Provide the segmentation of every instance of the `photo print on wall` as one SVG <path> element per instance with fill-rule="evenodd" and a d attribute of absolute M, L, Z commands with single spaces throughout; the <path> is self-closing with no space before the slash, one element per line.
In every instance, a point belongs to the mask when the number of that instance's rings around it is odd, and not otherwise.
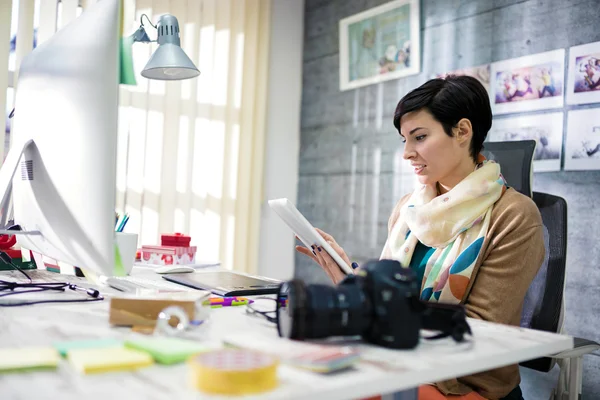
<path fill-rule="evenodd" d="M 596 42 L 583 45 L 571 47 L 569 50 L 569 67 L 567 91 L 566 90 L 567 100 L 567 104 L 571 104 L 600 103 L 600 42 Z"/>
<path fill-rule="evenodd" d="M 536 148 L 533 160 L 533 168 L 535 172 L 559 171 L 561 167 L 561 154 L 563 138 L 563 112 L 546 114 L 538 114 L 497 119 L 493 120 L 492 128 L 488 135 L 489 142 L 527 140 L 532 139 L 536 141 Z"/>
<path fill-rule="evenodd" d="M 493 63 L 491 67 L 492 107 L 494 115 L 500 114 L 563 107 L 564 86 L 563 82 L 564 76 L 564 49 L 551 51 Z"/>
<path fill-rule="evenodd" d="M 389 80 L 416 74 L 420 72 L 420 13 L 418 0 L 396 0 L 340 20 L 339 24 L 340 44 L 340 87 L 342 91 Z"/>
<path fill-rule="evenodd" d="M 470 76 L 476 78 L 485 88 L 488 92 L 489 95 L 490 91 L 490 72 L 491 64 L 485 64 L 483 65 L 459 69 L 449 72 L 443 73 L 439 73 L 434 76 L 437 78 L 444 78 L 450 75 L 463 76 Z"/>
<path fill-rule="evenodd" d="M 564 170 L 596 170 L 600 169 L 600 107 L 593 109 L 589 109 L 569 111 L 567 115 L 567 133 L 565 151 L 565 159 Z"/>

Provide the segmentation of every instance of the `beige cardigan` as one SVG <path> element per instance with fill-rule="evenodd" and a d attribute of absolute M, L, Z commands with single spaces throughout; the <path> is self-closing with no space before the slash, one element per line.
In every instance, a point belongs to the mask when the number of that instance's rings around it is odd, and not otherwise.
<path fill-rule="evenodd" d="M 489 229 L 473 272 L 471 281 L 463 299 L 469 317 L 511 325 L 519 326 L 526 292 L 543 262 L 545 252 L 542 221 L 538 208 L 532 200 L 513 189 L 509 188 L 493 207 Z M 489 399 L 498 399 L 505 396 L 521 382 L 517 364 L 496 369 L 435 384 L 443 394 L 465 394 L 473 390 Z M 388 236 L 397 220 L 403 206 L 411 195 L 406 195 L 396 204 L 388 223 Z M 387 244 L 382 253 L 382 258 L 392 258 Z"/>

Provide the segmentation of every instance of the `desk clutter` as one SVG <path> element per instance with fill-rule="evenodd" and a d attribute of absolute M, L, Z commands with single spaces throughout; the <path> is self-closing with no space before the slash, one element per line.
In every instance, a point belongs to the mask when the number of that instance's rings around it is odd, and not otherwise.
<path fill-rule="evenodd" d="M 244 307 L 263 300 L 243 297 L 227 297 L 211 296 L 209 292 L 189 292 L 159 293 L 143 297 L 124 294 L 110 297 L 109 324 L 122 330 L 124 326 L 133 328 L 122 337 L 92 339 L 86 338 L 56 342 L 44 347 L 0 348 L 0 373 L 28 373 L 32 371 L 55 371 L 66 368 L 82 375 L 90 375 L 106 373 L 124 373 L 157 365 L 165 367 L 184 364 L 187 370 L 186 379 L 188 388 L 210 394 L 229 395 L 241 395 L 259 393 L 272 390 L 278 386 L 278 368 L 282 364 L 318 373 L 326 373 L 351 367 L 359 358 L 359 352 L 339 346 L 330 346 L 296 342 L 274 336 L 263 338 L 255 335 L 247 336 L 239 332 L 227 332 L 217 340 L 206 339 L 193 333 L 203 330 L 202 322 L 209 321 L 211 310 L 232 307 L 242 310 L 241 317 L 251 312 L 243 312 Z M 173 308 L 180 310 L 187 323 L 185 330 L 176 329 L 182 321 L 165 320 L 173 329 L 167 331 L 158 329 L 161 315 Z"/>
<path fill-rule="evenodd" d="M 206 314 L 208 307 L 205 306 L 205 302 L 209 300 L 210 293 L 205 291 L 184 291 L 186 292 L 154 293 L 143 295 L 136 294 L 130 295 L 126 294 L 112 297 L 110 302 L 109 315 L 109 324 L 117 326 L 146 327 L 155 327 L 162 311 L 170 307 L 176 307 L 184 313 L 188 321 L 203 321 L 208 317 Z M 169 324 L 174 326 L 175 322 Z"/>

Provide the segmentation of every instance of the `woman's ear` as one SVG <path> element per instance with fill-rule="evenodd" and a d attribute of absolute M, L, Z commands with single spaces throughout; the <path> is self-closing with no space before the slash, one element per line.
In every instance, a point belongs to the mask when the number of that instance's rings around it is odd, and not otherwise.
<path fill-rule="evenodd" d="M 471 139 L 473 135 L 472 125 L 470 120 L 466 118 L 461 118 L 463 119 L 459 120 L 455 127 L 456 137 L 460 144 L 470 144 Z"/>

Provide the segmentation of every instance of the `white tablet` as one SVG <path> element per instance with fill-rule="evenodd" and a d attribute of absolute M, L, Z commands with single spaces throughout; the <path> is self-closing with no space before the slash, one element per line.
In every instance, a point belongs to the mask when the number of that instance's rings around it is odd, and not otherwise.
<path fill-rule="evenodd" d="M 313 244 L 322 247 L 333 259 L 344 273 L 349 274 L 353 273 L 352 269 L 330 245 L 325 240 L 310 223 L 287 198 L 268 200 L 269 205 L 277 214 L 292 230 L 309 250 Z"/>

